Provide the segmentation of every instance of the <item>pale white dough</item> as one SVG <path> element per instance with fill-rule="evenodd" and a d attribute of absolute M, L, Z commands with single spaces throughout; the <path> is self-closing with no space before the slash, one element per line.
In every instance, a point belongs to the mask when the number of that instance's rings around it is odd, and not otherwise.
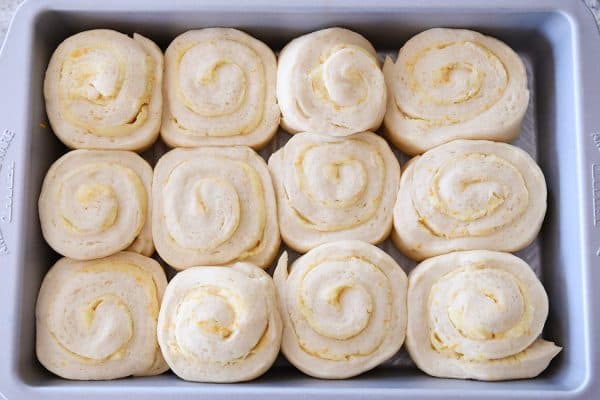
<path fill-rule="evenodd" d="M 509 144 L 478 140 L 457 140 L 432 149 L 407 163 L 400 182 L 400 187 L 394 211 L 394 231 L 391 237 L 403 253 L 416 260 L 454 251 L 484 249 L 503 251 L 517 251 L 529 245 L 537 236 L 545 215 L 547 191 L 544 175 L 533 159 L 522 150 Z"/>
<path fill-rule="evenodd" d="M 342 138 L 303 132 L 292 137 L 283 148 L 272 154 L 269 164 L 277 194 L 280 230 L 286 244 L 297 251 L 303 252 L 329 241 L 352 239 L 373 243 L 382 242 L 389 234 L 392 227 L 392 213 L 400 178 L 400 169 L 397 159 L 384 139 L 369 131 Z"/>
<path fill-rule="evenodd" d="M 384 77 L 374 48 L 363 36 L 350 30 L 339 28 L 329 28 L 301 36 L 288 43 L 280 53 L 277 74 L 277 97 L 282 115 L 281 126 L 290 133 L 307 131 L 336 136 L 344 136 L 368 130 L 375 130 L 381 125 L 386 107 L 386 89 Z"/>
<path fill-rule="evenodd" d="M 403 270 L 390 256 L 380 249 L 365 242 L 349 240 L 328 243 L 311 250 L 293 263 L 288 275 L 287 254 L 282 256 L 273 275 L 284 325 L 282 344 L 282 352 L 291 363 L 306 374 L 319 378 L 334 379 L 348 378 L 372 369 L 394 355 L 400 348 L 404 341 L 407 320 L 406 303 L 407 277 Z"/>
<path fill-rule="evenodd" d="M 275 195 L 268 169 L 264 160 L 249 147 L 203 147 L 192 149 L 174 149 L 163 156 L 155 166 L 153 186 L 153 236 L 157 251 L 166 262 L 178 270 L 198 265 L 220 265 L 243 260 L 256 264 L 262 267 L 268 267 L 278 251 L 280 242 Z"/>
<path fill-rule="evenodd" d="M 53 249 L 64 256 L 80 260 L 86 260 L 108 256 L 125 249 L 149 256 L 154 252 L 150 215 L 151 203 L 152 167 L 136 153 L 125 151 L 82 150 L 72 150 L 60 158 L 49 168 L 43 183 L 38 203 L 39 215 L 43 236 Z"/>
<path fill-rule="evenodd" d="M 528 105 L 529 97 L 526 72 L 523 62 L 513 50 L 497 39 L 468 30 L 435 28 L 418 34 L 410 39 L 400 50 L 396 62 L 387 56 L 383 68 L 388 92 L 387 109 L 384 122 L 387 137 L 401 150 L 408 154 L 419 154 L 441 144 L 457 139 L 484 139 L 508 142 L 517 136 Z"/>
<path fill-rule="evenodd" d="M 408 302 L 408 323 L 406 343 L 410 356 L 420 369 L 430 375 L 438 377 L 486 380 L 504 380 L 536 377 L 562 349 L 553 343 L 539 338 L 548 314 L 548 299 L 544 288 L 531 269 L 524 261 L 508 253 L 480 250 L 451 253 L 431 258 L 418 265 L 409 275 Z"/>
<path fill-rule="evenodd" d="M 241 262 L 228 266 L 203 266 L 193 267 L 179 273 L 171 280 L 166 290 L 158 321 L 158 340 L 164 356 L 174 373 L 185 380 L 205 382 L 235 382 L 251 380 L 263 374 L 273 363 L 279 351 L 282 331 L 282 323 L 277 304 L 275 289 L 271 277 L 261 269 L 250 263 Z"/>
<path fill-rule="evenodd" d="M 271 49 L 262 42 L 239 30 L 227 28 L 209 28 L 189 31 L 180 35 L 170 44 L 165 53 L 164 110 L 161 132 L 163 140 L 171 146 L 186 147 L 213 145 L 246 145 L 257 149 L 263 147 L 275 134 L 279 124 L 280 114 L 276 99 L 276 59 Z"/>
<path fill-rule="evenodd" d="M 163 54 L 154 42 L 136 33 L 132 38 L 112 30 L 98 29 L 79 33 L 68 38 L 58 46 L 52 56 L 45 75 L 44 92 L 47 113 L 52 129 L 62 142 L 71 148 L 141 150 L 152 145 L 157 138 L 160 130 L 162 107 L 162 94 Z"/>
<path fill-rule="evenodd" d="M 121 378 L 132 375 L 143 376 L 160 374 L 168 369 L 159 349 L 156 334 L 157 320 L 162 296 L 167 285 L 166 277 L 160 265 L 154 260 L 132 252 L 121 252 L 109 257 L 88 261 L 78 261 L 66 258 L 60 259 L 48 272 L 42 283 L 36 306 L 36 351 L 38 359 L 47 369 L 63 378 L 81 380 L 97 380 Z"/>

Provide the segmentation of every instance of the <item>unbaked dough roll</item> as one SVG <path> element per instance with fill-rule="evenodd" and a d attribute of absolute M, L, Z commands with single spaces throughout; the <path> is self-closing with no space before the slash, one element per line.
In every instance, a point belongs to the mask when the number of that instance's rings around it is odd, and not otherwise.
<path fill-rule="evenodd" d="M 162 109 L 162 93 L 163 55 L 155 43 L 136 33 L 132 38 L 113 30 L 99 29 L 82 32 L 67 38 L 53 53 L 45 76 L 44 93 L 48 118 L 54 132 L 64 144 L 72 148 L 138 150 L 149 147 L 159 135 Z"/>
<path fill-rule="evenodd" d="M 36 350 L 39 361 L 50 371 L 64 378 L 82 380 L 112 379 L 134 375 L 154 375 L 166 371 L 168 367 L 162 358 L 156 336 L 157 321 L 161 299 L 167 284 L 166 277 L 160 265 L 154 260 L 132 252 L 121 252 L 109 257 L 88 261 L 78 261 L 67 258 L 60 259 L 48 272 L 42 283 L 36 306 Z"/>
<path fill-rule="evenodd" d="M 408 325 L 406 343 L 410 356 L 420 369 L 430 375 L 440 377 L 485 380 L 503 380 L 535 377 L 547 367 L 552 358 L 560 352 L 561 348 L 552 343 L 539 338 L 548 314 L 548 299 L 544 288 L 531 269 L 524 261 L 508 253 L 478 250 L 451 253 L 426 260 L 417 266 L 409 275 L 408 303 Z"/>
<path fill-rule="evenodd" d="M 363 36 L 350 30 L 339 28 L 330 28 L 304 35 L 293 40 L 280 52 L 277 76 L 277 97 L 282 115 L 282 127 L 292 134 L 301 131 L 308 131 L 336 136 L 344 136 L 368 130 L 375 130 L 381 125 L 386 107 L 386 85 L 374 47 Z"/>
<path fill-rule="evenodd" d="M 59 158 L 48 171 L 44 180 L 38 204 L 43 236 L 51 247 L 60 254 L 74 259 L 85 260 L 104 257 L 126 249 L 150 256 L 154 251 L 150 218 L 147 218 L 151 205 L 150 193 L 153 173 L 149 164 L 136 153 L 125 151 L 74 150 Z"/>
<path fill-rule="evenodd" d="M 175 149 L 164 155 L 156 165 L 153 186 L 153 237 L 158 253 L 169 264 L 178 269 L 199 265 L 218 265 L 244 260 L 267 268 L 278 252 L 280 241 L 275 196 L 270 175 L 264 160 L 248 147 L 207 147 L 192 149 Z"/>
<path fill-rule="evenodd" d="M 410 161 L 404 170 L 394 211 L 394 230 L 392 237 L 397 246 L 408 256 L 417 260 L 457 250 L 469 250 L 484 249 L 504 251 L 517 251 L 527 246 L 534 240 L 540 229 L 546 212 L 546 185 L 543 173 L 533 159 L 522 150 L 509 144 L 471 140 L 458 140 L 437 147 Z"/>
<path fill-rule="evenodd" d="M 190 268 L 177 274 L 168 285 L 160 312 L 158 326 L 158 340 L 164 356 L 174 373 L 185 380 L 205 382 L 236 382 L 254 379 L 268 370 L 275 360 L 280 348 L 282 325 L 272 279 L 266 272 L 250 263 L 240 262 L 229 266 L 203 266 Z"/>
<path fill-rule="evenodd" d="M 288 275 L 287 255 L 282 256 L 274 273 L 274 278 L 284 325 L 282 344 L 282 352 L 292 364 L 305 373 L 318 378 L 339 379 L 351 377 L 372 369 L 396 353 L 403 344 L 406 327 L 406 300 L 407 278 L 401 267 L 388 255 L 378 248 L 365 242 L 348 240 L 328 243 L 311 250 L 294 262 Z"/>
<path fill-rule="evenodd" d="M 238 30 L 226 28 L 208 28 L 185 32 L 177 37 L 168 47 L 165 54 L 165 72 L 164 91 L 165 95 L 164 116 L 161 131 L 162 138 L 171 146 L 191 147 L 205 145 L 246 145 L 256 148 L 263 147 L 273 136 L 278 128 L 280 113 L 276 98 L 276 59 L 271 49 L 262 42 Z"/>
<path fill-rule="evenodd" d="M 304 252 L 325 242 L 346 239 L 355 239 L 373 243 L 383 241 L 391 231 L 393 206 L 397 193 L 400 177 L 399 163 L 385 140 L 369 131 L 343 138 L 339 138 L 309 133 L 301 133 L 292 137 L 285 146 L 270 157 L 269 164 L 277 194 L 280 229 L 285 243 L 297 251 Z"/>
<path fill-rule="evenodd" d="M 425 31 L 412 38 L 400 49 L 396 64 L 388 56 L 383 67 L 388 93 L 387 109 L 384 121 L 387 136 L 399 149 L 408 154 L 419 154 L 441 144 L 457 139 L 485 139 L 509 142 L 519 134 L 521 122 L 528 106 L 529 94 L 525 67 L 518 55 L 504 43 L 496 39 L 468 30 L 435 28 Z"/>

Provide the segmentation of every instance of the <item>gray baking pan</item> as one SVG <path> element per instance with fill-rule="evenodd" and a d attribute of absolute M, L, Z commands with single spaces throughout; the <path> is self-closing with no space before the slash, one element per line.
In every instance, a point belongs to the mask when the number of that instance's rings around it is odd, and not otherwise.
<path fill-rule="evenodd" d="M 42 0 L 25 2 L 13 20 L 0 57 L 0 355 L 0 399 L 104 399 L 108 397 L 137 399 L 190 398 L 255 398 L 266 399 L 327 398 L 455 398 L 492 399 L 519 398 L 599 398 L 600 314 L 600 229 L 600 33 L 582 0 L 513 0 L 494 2 L 462 0 L 414 0 L 242 1 L 193 0 L 159 1 L 86 0 L 75 2 Z M 565 348 L 542 375 L 532 380 L 493 383 L 431 378 L 417 370 L 401 353 L 381 367 L 350 380 L 327 381 L 308 378 L 281 360 L 262 378 L 248 383 L 224 385 L 184 382 L 170 373 L 153 377 L 94 382 L 65 381 L 46 371 L 35 359 L 34 305 L 42 277 L 57 258 L 41 237 L 36 207 L 41 183 L 48 166 L 66 150 L 48 128 L 42 93 L 43 76 L 51 53 L 63 39 L 82 30 L 103 27 L 129 33 L 138 32 L 156 41 L 164 49 L 176 35 L 186 30 L 212 26 L 238 27 L 266 42 L 276 51 L 295 36 L 328 26 L 344 26 L 364 34 L 382 54 L 393 54 L 414 34 L 431 27 L 466 27 L 501 38 L 525 59 L 533 95 L 521 136 L 515 143 L 534 155 L 545 173 L 549 191 L 549 208 L 539 240 L 519 255 L 531 263 L 549 292 L 550 312 L 544 335 Z M 382 244 L 408 270 L 413 266 L 388 244 Z M 282 144 L 286 135 L 279 134 L 263 156 Z M 147 154 L 151 159 L 162 152 L 160 143 Z"/>

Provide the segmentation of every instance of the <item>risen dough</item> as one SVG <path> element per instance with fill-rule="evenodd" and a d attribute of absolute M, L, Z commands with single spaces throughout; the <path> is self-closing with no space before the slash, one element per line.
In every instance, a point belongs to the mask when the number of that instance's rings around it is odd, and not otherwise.
<path fill-rule="evenodd" d="M 157 321 L 161 299 L 167 283 L 165 274 L 159 264 L 152 259 L 130 252 L 121 252 L 106 258 L 88 261 L 77 261 L 63 257 L 50 269 L 43 281 L 38 297 L 36 309 L 36 350 L 39 361 L 51 372 L 68 379 L 89 380 L 112 379 L 134 375 L 153 375 L 161 373 L 168 369 L 161 355 L 156 336 Z"/>
<path fill-rule="evenodd" d="M 478 250 L 451 253 L 425 260 L 409 274 L 407 348 L 411 357 L 420 369 L 432 376 L 484 380 L 499 380 L 535 377 L 545 369 L 551 360 L 562 349 L 553 343 L 538 338 L 542 331 L 548 312 L 548 300 L 545 290 L 529 266 L 519 258 L 508 253 Z"/>
<path fill-rule="evenodd" d="M 355 239 L 373 243 L 381 242 L 389 235 L 392 225 L 392 212 L 400 177 L 400 170 L 398 162 L 385 140 L 369 131 L 343 138 L 307 133 L 301 133 L 292 137 L 285 146 L 270 157 L 269 164 L 277 193 L 280 229 L 285 243 L 297 251 L 304 252 L 325 242 L 346 239 Z"/>
<path fill-rule="evenodd" d="M 85 260 L 104 257 L 126 249 L 150 256 L 154 251 L 151 232 L 151 220 L 147 218 L 151 205 L 150 191 L 152 180 L 152 169 L 148 163 L 137 154 L 126 151 L 74 150 L 59 158 L 48 171 L 44 180 L 38 204 L 40 221 L 44 238 L 54 250 L 63 255 L 74 259 Z"/>
<path fill-rule="evenodd" d="M 256 148 L 262 147 L 274 136 L 279 123 L 280 113 L 276 100 L 276 59 L 270 48 L 260 41 L 238 30 L 226 28 L 210 28 L 185 32 L 178 36 L 168 47 L 165 54 L 165 79 L 164 83 L 165 105 L 161 136 L 171 146 L 193 147 L 203 145 L 246 145 Z"/>
<path fill-rule="evenodd" d="M 340 241 L 325 244 L 313 249 L 294 262 L 288 276 L 287 255 L 282 256 L 274 274 L 274 280 L 279 296 L 279 302 L 284 324 L 282 350 L 287 359 L 300 370 L 311 376 L 330 379 L 348 378 L 372 369 L 396 353 L 404 341 L 406 326 L 406 300 L 407 278 L 401 267 L 387 254 L 375 246 L 359 241 Z"/>
<path fill-rule="evenodd" d="M 162 106 L 162 95 L 161 88 L 163 68 L 163 56 L 161 50 L 151 41 L 137 34 L 132 38 L 112 30 L 99 29 L 82 32 L 67 38 L 53 53 L 45 76 L 44 93 L 48 118 L 53 130 L 62 142 L 72 148 L 138 150 L 148 147 L 156 140 L 160 129 Z"/>
<path fill-rule="evenodd" d="M 275 196 L 269 172 L 263 159 L 249 148 L 241 147 L 207 147 L 192 149 L 175 149 L 164 155 L 156 165 L 153 186 L 153 237 L 158 253 L 169 264 L 178 269 L 199 265 L 218 265 L 244 260 L 267 268 L 276 255 L 280 243 Z"/>
<path fill-rule="evenodd" d="M 336 136 L 344 136 L 363 131 L 377 129 L 381 124 L 386 109 L 386 88 L 384 79 L 374 47 L 360 34 L 341 28 L 328 28 L 296 38 L 286 45 L 280 54 L 277 75 L 277 97 L 282 115 L 282 127 L 292 134 L 301 131 L 308 131 Z"/>
<path fill-rule="evenodd" d="M 409 161 L 402 176 L 398 196 L 394 210 L 394 230 L 392 237 L 397 246 L 407 255 L 417 260 L 457 250 L 487 249 L 505 251 L 514 251 L 522 249 L 532 242 L 540 230 L 546 211 L 546 183 L 542 172 L 533 159 L 521 149 L 508 144 L 474 140 L 458 140 L 437 147 Z"/>
<path fill-rule="evenodd" d="M 509 142 L 519 134 L 521 122 L 528 106 L 529 97 L 525 67 L 517 54 L 501 41 L 469 30 L 435 28 L 425 31 L 411 38 L 400 50 L 396 63 L 388 57 L 384 64 L 383 70 L 388 91 L 387 109 L 384 122 L 388 138 L 402 151 L 409 154 L 419 154 L 441 144 L 457 139 L 485 139 Z"/>
<path fill-rule="evenodd" d="M 165 293 L 158 324 L 158 339 L 164 356 L 174 373 L 185 380 L 207 382 L 236 382 L 250 380 L 262 375 L 273 363 L 279 351 L 281 339 L 282 328 L 273 281 L 267 273 L 252 264 L 241 262 L 229 266 L 213 267 L 209 266 L 193 267 L 179 273 L 171 280 Z"/>

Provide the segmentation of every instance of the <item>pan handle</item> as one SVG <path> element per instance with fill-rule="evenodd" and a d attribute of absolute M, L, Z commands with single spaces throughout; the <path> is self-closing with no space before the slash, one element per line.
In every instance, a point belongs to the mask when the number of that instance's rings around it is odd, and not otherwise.
<path fill-rule="evenodd" d="M 11 350 L 20 347 L 20 331 L 17 324 L 21 316 L 18 295 L 24 279 L 22 268 L 24 264 L 24 235 L 25 223 L 30 220 L 25 214 L 29 171 L 30 128 L 29 97 L 32 89 L 30 80 L 33 48 L 32 42 L 36 4 L 27 1 L 19 7 L 9 27 L 4 44 L 0 53 L 0 277 L 0 327 L 12 327 L 1 335 L 5 348 L 10 349 L 0 361 L 0 398 L 21 398 L 24 394 L 17 395 L 17 366 L 19 352 Z"/>
<path fill-rule="evenodd" d="M 580 149 L 584 164 L 584 172 L 582 186 L 584 208 L 583 212 L 589 214 L 584 216 L 584 223 L 586 227 L 587 256 L 593 270 L 600 270 L 600 228 L 600 95 L 600 29 L 595 18 L 581 18 L 582 24 L 588 24 L 579 36 L 579 49 L 581 60 L 579 72 L 580 116 L 581 128 L 584 132 L 581 136 Z M 596 285 L 600 280 L 595 282 Z"/>
<path fill-rule="evenodd" d="M 574 25 L 577 32 L 577 42 L 574 54 L 581 60 L 576 72 L 576 85 L 578 109 L 578 126 L 580 130 L 578 148 L 582 165 L 581 174 L 578 178 L 580 185 L 580 202 L 582 215 L 580 222 L 583 244 L 580 250 L 583 263 L 583 292 L 585 308 L 583 315 L 583 338 L 590 352 L 586 356 L 591 378 L 584 381 L 578 393 L 581 398 L 593 397 L 600 387 L 597 367 L 600 360 L 600 353 L 594 350 L 594 341 L 600 336 L 600 315 L 597 311 L 600 306 L 600 296 L 597 291 L 600 284 L 600 31 L 596 20 L 589 9 L 584 6 L 584 1 L 579 4 L 583 14 Z"/>
<path fill-rule="evenodd" d="M 15 32 L 23 27 L 16 27 L 24 18 L 14 18 L 7 33 L 5 42 L 0 53 L 0 266 L 11 268 L 16 261 L 15 256 L 18 251 L 18 245 L 17 240 L 21 226 L 22 218 L 20 205 L 24 204 L 23 198 L 25 190 L 24 177 L 27 168 L 25 151 L 29 142 L 28 132 L 29 126 L 28 113 L 23 111 L 28 109 L 27 98 L 30 92 L 30 84 L 28 80 L 32 47 L 30 41 L 31 35 L 16 37 Z M 7 268 L 1 268 L 3 275 Z"/>

